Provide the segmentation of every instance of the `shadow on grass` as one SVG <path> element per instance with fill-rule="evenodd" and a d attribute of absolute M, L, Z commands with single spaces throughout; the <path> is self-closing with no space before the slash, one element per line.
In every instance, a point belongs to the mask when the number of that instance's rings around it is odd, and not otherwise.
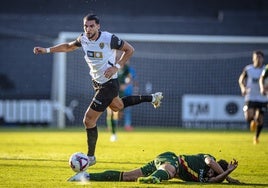
<path fill-rule="evenodd" d="M 214 185 L 215 187 L 219 184 L 215 183 L 207 183 L 191 182 L 175 181 L 164 181 L 160 184 L 167 185 L 185 185 L 189 186 L 194 185 L 192 186 L 200 185 L 198 186 L 207 185 Z M 239 184 L 227 183 L 220 183 L 220 186 L 221 185 L 225 186 L 229 186 L 231 185 L 232 187 L 239 186 L 244 186 L 261 187 L 268 187 L 268 184 L 256 183 L 243 183 Z"/>
<path fill-rule="evenodd" d="M 66 163 L 68 160 L 55 159 L 29 158 L 17 158 L 13 157 L 13 158 L 4 157 L 0 157 L 0 160 L 9 160 L 28 161 L 40 161 L 47 162 L 51 161 L 58 162 L 62 162 Z M 174 181 L 164 181 L 159 185 L 185 185 L 189 186 L 194 185 L 192 186 L 213 185 L 217 185 L 219 184 L 205 183 L 192 182 Z M 224 186 L 228 186 L 232 185 L 232 187 L 239 186 L 244 186 L 261 187 L 268 187 L 268 184 L 256 183 L 246 183 L 236 184 L 226 183 L 222 183 L 220 184 Z M 144 163 L 130 162 L 121 162 L 123 161 L 118 162 L 102 161 L 98 161 L 98 163 L 117 164 L 129 164 L 144 165 Z M 9 166 L 14 166 L 18 164 L 10 165 L 12 164 L 10 164 L 6 165 Z M 138 187 L 136 186 L 128 186 L 131 187 Z M 158 185 L 160 184 L 155 184 Z M 149 183 L 148 185 L 150 185 Z"/>
<path fill-rule="evenodd" d="M 62 162 L 66 162 L 67 160 L 67 163 L 69 159 L 64 160 L 60 159 L 56 159 L 42 158 L 21 158 L 17 157 L 19 158 L 13 157 L 0 157 L 0 160 L 15 160 L 20 161 L 18 160 L 25 161 L 41 161 L 48 162 L 46 161 Z M 97 160 L 98 163 L 111 164 L 131 164 L 140 165 L 144 165 L 144 163 L 130 162 L 131 161 L 126 162 L 118 161 L 101 161 Z"/>

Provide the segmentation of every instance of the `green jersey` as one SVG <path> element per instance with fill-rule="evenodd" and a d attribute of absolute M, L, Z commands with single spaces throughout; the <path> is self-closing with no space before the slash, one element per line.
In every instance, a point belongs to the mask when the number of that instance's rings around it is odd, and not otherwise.
<path fill-rule="evenodd" d="M 208 154 L 198 154 L 196 155 L 179 155 L 179 157 L 180 161 L 178 174 L 179 178 L 185 181 L 205 182 L 209 181 L 208 180 L 207 173 L 209 169 L 208 165 L 205 163 L 205 159 L 207 156 L 212 157 L 215 161 L 215 157 L 212 156 Z"/>
<path fill-rule="evenodd" d="M 118 80 L 120 85 L 125 84 L 126 84 L 126 79 L 129 75 L 130 73 L 128 65 L 125 65 L 123 68 L 118 71 Z M 119 95 L 120 97 L 124 97 L 124 91 L 120 89 L 119 91 Z"/>
<path fill-rule="evenodd" d="M 215 157 L 214 157 L 209 154 L 184 155 L 179 155 L 178 157 L 175 153 L 171 152 L 164 152 L 156 157 L 155 160 L 152 161 L 145 165 L 145 166 L 141 167 L 141 170 L 144 176 L 148 176 L 152 174 L 154 172 L 161 167 L 161 165 L 165 163 L 169 163 L 171 165 L 175 168 L 177 173 L 176 177 L 184 181 L 201 182 L 207 182 L 208 180 L 207 173 L 209 169 L 209 167 L 205 162 L 205 158 L 209 156 L 215 160 L 216 160 Z"/>

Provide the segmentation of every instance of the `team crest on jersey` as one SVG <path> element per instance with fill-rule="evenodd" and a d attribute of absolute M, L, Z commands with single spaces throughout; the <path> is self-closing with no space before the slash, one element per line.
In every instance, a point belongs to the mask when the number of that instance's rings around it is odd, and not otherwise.
<path fill-rule="evenodd" d="M 102 41 L 99 45 L 99 46 L 102 50 L 104 47 L 104 43 Z"/>

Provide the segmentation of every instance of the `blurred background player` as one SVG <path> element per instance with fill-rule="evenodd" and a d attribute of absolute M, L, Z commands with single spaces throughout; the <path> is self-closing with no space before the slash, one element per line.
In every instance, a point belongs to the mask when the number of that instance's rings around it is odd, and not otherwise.
<path fill-rule="evenodd" d="M 117 132 L 116 134 L 118 126 L 119 112 L 116 112 L 112 111 L 112 109 L 108 107 L 106 111 L 106 122 L 108 131 L 111 131 L 111 135 L 110 140 L 111 142 L 115 142 L 117 139 Z"/>
<path fill-rule="evenodd" d="M 254 51 L 252 55 L 252 59 L 253 63 L 246 66 L 243 70 L 239 78 L 239 85 L 241 90 L 241 94 L 245 97 L 245 104 L 243 109 L 244 113 L 245 119 L 248 123 L 251 131 L 256 131 L 253 139 L 253 143 L 255 144 L 259 143 L 259 136 L 263 127 L 264 119 L 264 115 L 263 109 L 266 105 L 268 98 L 262 95 L 260 92 L 259 77 L 260 79 L 261 74 L 265 67 L 263 63 L 264 63 L 264 55 L 262 51 Z"/>
<path fill-rule="evenodd" d="M 122 84 L 120 86 L 120 90 L 122 91 L 122 95 L 125 96 L 130 96 L 134 94 L 138 94 L 138 89 L 139 91 L 138 84 L 135 69 L 131 66 L 130 65 L 129 60 L 124 66 L 122 70 L 120 70 L 119 74 L 119 75 L 121 74 L 120 72 L 122 72 Z M 123 115 L 118 117 L 123 117 L 124 129 L 127 131 L 131 131 L 133 130 L 132 121 L 132 107 L 128 107 L 128 108 L 123 109 L 122 114 Z"/>
<path fill-rule="evenodd" d="M 118 71 L 118 79 L 120 86 L 119 96 L 122 98 L 123 97 L 130 96 L 138 93 L 138 85 L 136 79 L 136 74 L 135 69 L 130 66 L 128 61 L 123 67 L 123 68 Z M 116 132 L 118 125 L 119 119 L 123 118 L 124 129 L 127 131 L 133 131 L 132 122 L 131 106 L 126 108 L 118 112 L 114 112 L 109 108 L 107 108 L 106 125 L 107 123 L 108 130 L 110 130 L 112 135 L 111 134 L 110 141 L 113 142 L 117 140 L 117 136 Z"/>

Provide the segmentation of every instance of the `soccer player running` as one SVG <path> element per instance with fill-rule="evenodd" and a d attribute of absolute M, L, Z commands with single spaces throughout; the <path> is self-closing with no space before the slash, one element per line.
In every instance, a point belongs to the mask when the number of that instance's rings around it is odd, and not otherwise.
<path fill-rule="evenodd" d="M 107 108 L 106 123 L 109 131 L 110 129 L 112 134 L 111 133 L 110 141 L 114 143 L 117 139 L 117 134 L 116 134 L 119 121 L 119 119 L 123 118 L 124 125 L 124 129 L 127 131 L 131 131 L 134 129 L 131 125 L 131 111 L 132 111 L 131 107 L 128 107 L 119 112 L 115 112 L 113 111 L 109 108 Z M 134 89 L 134 87 L 136 92 L 137 90 L 137 82 L 135 81 L 136 77 L 136 75 L 135 70 L 131 67 L 129 66 L 129 62 L 127 62 L 120 70 L 118 73 L 118 79 L 120 87 L 119 96 L 120 97 L 130 96 L 133 95 Z"/>
<path fill-rule="evenodd" d="M 103 112 L 109 107 L 114 111 L 119 111 L 124 108 L 144 102 L 151 102 L 155 108 L 159 107 L 163 97 L 161 92 L 146 96 L 130 96 L 122 98 L 119 98 L 118 94 L 119 90 L 119 86 L 117 78 L 117 72 L 131 57 L 134 51 L 134 49 L 127 41 L 121 40 L 113 34 L 100 30 L 100 21 L 97 15 L 89 14 L 83 18 L 83 24 L 84 32 L 75 40 L 71 42 L 59 44 L 48 48 L 38 47 L 34 47 L 33 52 L 36 54 L 42 54 L 60 52 L 70 52 L 82 47 L 85 54 L 85 59 L 90 69 L 90 74 L 92 78 L 93 86 L 96 92 L 92 100 L 85 113 L 83 120 L 87 133 L 88 157 L 91 165 L 96 164 L 95 150 L 98 137 L 98 133 L 96 123 Z M 116 62 L 116 51 L 118 50 L 123 51 L 121 58 Z"/>
<path fill-rule="evenodd" d="M 263 63 L 264 61 L 264 55 L 262 51 L 254 51 L 252 57 L 252 59 L 253 63 L 246 66 L 243 70 L 239 78 L 239 84 L 241 91 L 243 97 L 244 95 L 245 99 L 245 104 L 243 109 L 245 118 L 248 123 L 249 123 L 250 129 L 252 131 L 256 131 L 253 140 L 254 145 L 259 143 L 259 138 L 264 122 L 264 113 L 263 109 L 266 105 L 268 98 L 264 96 L 260 93 L 259 79 L 263 70 L 265 67 Z"/>
<path fill-rule="evenodd" d="M 140 168 L 125 172 L 121 171 L 109 170 L 103 172 L 97 173 L 93 173 L 81 172 L 68 179 L 68 181 L 137 181 L 140 183 L 149 183 L 153 184 L 157 183 L 161 183 L 162 180 L 169 180 L 173 178 L 180 179 L 184 181 L 194 182 L 211 183 L 221 183 L 226 179 L 230 183 L 242 183 L 239 181 L 228 176 L 238 167 L 238 163 L 235 159 L 228 164 L 228 162 L 224 160 L 219 160 L 217 163 L 215 157 L 209 154 L 183 155 L 177 155 L 173 152 L 166 152 L 157 156 L 156 158 Z"/>

